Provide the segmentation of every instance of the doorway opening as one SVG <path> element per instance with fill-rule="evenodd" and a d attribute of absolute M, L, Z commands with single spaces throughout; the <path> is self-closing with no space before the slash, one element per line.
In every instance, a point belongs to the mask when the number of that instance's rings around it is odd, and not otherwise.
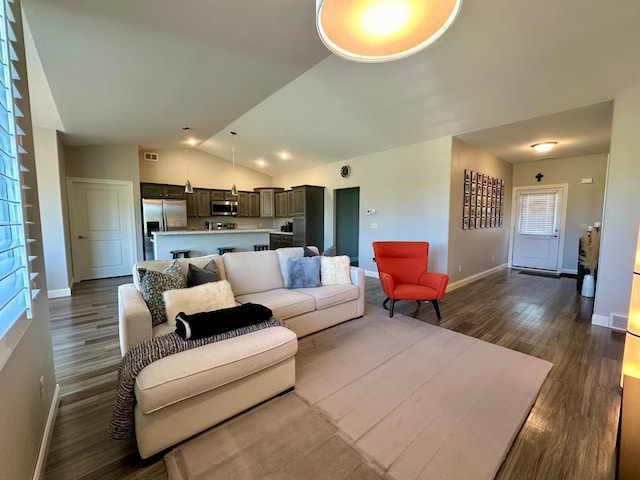
<path fill-rule="evenodd" d="M 334 191 L 335 205 L 335 224 L 334 233 L 336 252 L 337 255 L 349 255 L 351 266 L 358 266 L 359 258 L 359 187 L 351 187 L 353 188 L 338 189 Z"/>

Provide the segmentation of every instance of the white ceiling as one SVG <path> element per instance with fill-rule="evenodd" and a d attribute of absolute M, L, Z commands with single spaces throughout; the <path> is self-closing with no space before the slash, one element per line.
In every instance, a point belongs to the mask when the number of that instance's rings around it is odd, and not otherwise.
<path fill-rule="evenodd" d="M 355 64 L 329 54 L 316 35 L 313 0 L 134 0 L 23 0 L 24 10 L 42 68 L 31 68 L 34 124 L 63 130 L 65 145 L 136 143 L 146 150 L 181 147 L 188 136 L 180 127 L 187 126 L 201 143 L 196 147 L 227 159 L 231 152 L 231 130 L 236 130 L 236 162 L 254 168 L 258 157 L 268 162 L 263 171 L 270 176 L 453 134 L 512 163 L 540 158 L 528 146 L 542 140 L 558 140 L 555 158 L 608 152 L 613 97 L 640 86 L 640 2 L 636 0 L 544 0 L 521 2 L 510 0 L 465 0 L 456 22 L 442 38 L 426 50 L 406 59 L 382 64 Z M 285 149 L 292 157 L 283 161 L 276 154 Z"/>

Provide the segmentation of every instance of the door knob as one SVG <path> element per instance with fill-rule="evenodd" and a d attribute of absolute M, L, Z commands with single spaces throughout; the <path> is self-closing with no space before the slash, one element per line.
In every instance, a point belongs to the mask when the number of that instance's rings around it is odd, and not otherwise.
<path fill-rule="evenodd" d="M 79 235 L 78 237 L 79 239 L 83 239 L 86 238 L 82 235 Z"/>

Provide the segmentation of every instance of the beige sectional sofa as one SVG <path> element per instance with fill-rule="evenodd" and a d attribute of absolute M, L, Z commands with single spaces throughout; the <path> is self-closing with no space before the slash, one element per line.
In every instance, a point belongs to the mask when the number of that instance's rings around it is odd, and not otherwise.
<path fill-rule="evenodd" d="M 302 257 L 303 247 L 291 247 L 274 251 L 238 252 L 178 260 L 186 275 L 189 263 L 202 267 L 214 259 L 222 278 L 229 282 L 237 303 L 260 303 L 270 308 L 275 318 L 285 321 L 290 328 L 272 327 L 178 353 L 153 362 L 140 372 L 135 382 L 135 431 L 140 456 L 147 458 L 246 409 L 293 387 L 295 383 L 295 356 L 298 338 L 364 314 L 364 270 L 355 266 L 349 269 L 351 283 L 296 289 L 287 288 L 287 259 Z M 137 268 L 141 267 L 162 272 L 172 261 L 142 261 L 133 266 L 134 283 L 121 285 L 118 290 L 120 346 L 123 356 L 135 343 L 175 330 L 164 323 L 152 328 L 150 312 L 139 291 Z"/>

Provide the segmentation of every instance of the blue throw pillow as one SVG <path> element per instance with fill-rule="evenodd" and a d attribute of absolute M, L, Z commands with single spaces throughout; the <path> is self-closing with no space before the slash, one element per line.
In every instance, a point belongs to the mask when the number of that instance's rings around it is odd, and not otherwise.
<path fill-rule="evenodd" d="M 321 285 L 320 280 L 320 256 L 312 256 L 314 257 L 289 258 L 287 264 L 289 276 L 289 283 L 288 288 L 307 288 L 318 287 Z"/>

